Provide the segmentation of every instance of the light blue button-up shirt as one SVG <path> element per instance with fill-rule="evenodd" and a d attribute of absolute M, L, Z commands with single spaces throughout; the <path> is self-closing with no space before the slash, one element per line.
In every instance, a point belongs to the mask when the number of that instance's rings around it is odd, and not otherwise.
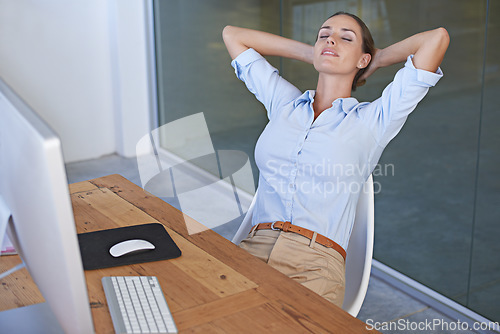
<path fill-rule="evenodd" d="M 269 121 L 257 142 L 255 150 L 255 158 L 260 174 L 252 224 L 277 221 L 290 221 L 294 224 L 317 232 L 333 240 L 346 249 L 354 221 L 357 202 L 362 186 L 376 166 L 383 150 L 401 129 L 408 116 L 427 92 L 443 76 L 440 69 L 435 73 L 415 68 L 410 55 L 404 67 L 397 72 L 393 81 L 384 90 L 381 97 L 370 103 L 360 103 L 354 98 L 340 98 L 334 101 L 331 108 L 325 110 L 314 120 L 313 104 L 315 91 L 309 90 L 303 93 L 279 75 L 277 70 L 253 49 L 248 49 L 232 61 L 237 76 L 266 108 Z"/>

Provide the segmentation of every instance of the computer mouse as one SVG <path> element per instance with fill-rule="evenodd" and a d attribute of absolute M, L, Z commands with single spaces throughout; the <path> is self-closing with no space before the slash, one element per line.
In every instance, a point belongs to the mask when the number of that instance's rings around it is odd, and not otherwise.
<path fill-rule="evenodd" d="M 114 257 L 119 257 L 127 254 L 156 249 L 154 245 L 148 241 L 139 239 L 134 239 L 132 240 L 128 240 L 120 242 L 116 244 L 109 249 L 110 254 Z"/>

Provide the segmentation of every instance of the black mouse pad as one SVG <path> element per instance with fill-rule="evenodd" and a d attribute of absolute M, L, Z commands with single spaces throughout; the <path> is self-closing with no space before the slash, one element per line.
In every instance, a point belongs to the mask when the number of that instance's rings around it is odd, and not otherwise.
<path fill-rule="evenodd" d="M 147 224 L 118 228 L 98 231 L 78 234 L 80 248 L 84 269 L 89 270 L 156 261 L 175 258 L 180 256 L 181 252 L 165 229 L 163 225 L 158 223 Z M 148 241 L 155 246 L 155 250 L 148 250 L 137 253 L 131 253 L 115 258 L 109 252 L 111 247 L 120 242 L 134 239 L 140 239 Z"/>

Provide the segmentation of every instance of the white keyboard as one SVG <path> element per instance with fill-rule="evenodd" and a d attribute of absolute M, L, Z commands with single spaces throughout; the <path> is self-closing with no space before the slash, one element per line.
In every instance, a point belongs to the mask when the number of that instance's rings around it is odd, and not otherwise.
<path fill-rule="evenodd" d="M 178 332 L 169 309 L 160 286 L 156 277 L 152 276 L 115 276 L 111 277 L 103 277 L 102 281 L 108 305 L 116 333 L 156 333 L 160 334 L 167 333 L 178 333 Z"/>

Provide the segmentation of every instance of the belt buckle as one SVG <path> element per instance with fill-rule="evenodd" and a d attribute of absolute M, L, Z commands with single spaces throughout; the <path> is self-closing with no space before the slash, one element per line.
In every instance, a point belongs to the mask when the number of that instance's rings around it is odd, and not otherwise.
<path fill-rule="evenodd" d="M 281 230 L 277 228 L 274 228 L 274 224 L 278 221 L 273 221 L 275 222 L 272 222 L 270 227 L 272 231 L 273 230 L 276 231 Z"/>

